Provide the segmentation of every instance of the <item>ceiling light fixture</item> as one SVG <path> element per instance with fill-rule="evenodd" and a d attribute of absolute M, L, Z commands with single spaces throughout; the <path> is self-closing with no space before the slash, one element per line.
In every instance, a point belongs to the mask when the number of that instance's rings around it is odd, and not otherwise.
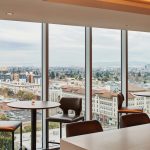
<path fill-rule="evenodd" d="M 15 13 L 11 12 L 8 12 L 6 14 L 9 16 L 11 16 Z"/>

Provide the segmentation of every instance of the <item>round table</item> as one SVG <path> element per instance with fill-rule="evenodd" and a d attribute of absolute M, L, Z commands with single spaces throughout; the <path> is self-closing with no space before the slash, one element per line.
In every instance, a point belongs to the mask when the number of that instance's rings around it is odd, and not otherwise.
<path fill-rule="evenodd" d="M 36 110 L 39 109 L 48 109 L 55 108 L 60 106 L 60 104 L 56 102 L 44 101 L 35 101 L 34 103 L 31 101 L 18 101 L 14 102 L 11 102 L 7 104 L 10 107 L 20 109 L 30 109 L 31 111 L 31 150 L 36 150 Z"/>
<path fill-rule="evenodd" d="M 149 97 L 150 97 L 150 92 L 136 92 L 138 93 L 134 93 L 134 95 L 138 96 Z"/>

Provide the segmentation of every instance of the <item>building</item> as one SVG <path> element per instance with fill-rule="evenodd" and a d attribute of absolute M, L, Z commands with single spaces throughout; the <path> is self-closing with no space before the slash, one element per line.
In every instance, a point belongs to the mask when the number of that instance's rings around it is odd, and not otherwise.
<path fill-rule="evenodd" d="M 38 94 L 38 92 L 41 87 L 41 85 L 32 83 L 28 83 L 16 82 L 1 82 L 0 85 L 2 88 L 6 88 L 10 89 L 15 93 L 16 93 L 20 90 L 23 91 L 27 91 L 35 93 L 37 92 Z"/>

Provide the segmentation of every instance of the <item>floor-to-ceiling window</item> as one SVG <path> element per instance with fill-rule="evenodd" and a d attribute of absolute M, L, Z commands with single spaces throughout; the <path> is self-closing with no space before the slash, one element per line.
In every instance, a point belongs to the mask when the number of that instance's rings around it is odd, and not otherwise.
<path fill-rule="evenodd" d="M 31 115 L 30 111 L 26 110 L 18 110 L 9 108 L 7 105 L 8 102 L 30 100 L 34 99 L 39 100 L 41 99 L 41 24 L 39 23 L 24 22 L 12 21 L 5 21 L 1 20 L 0 23 L 0 120 L 21 120 L 23 123 L 23 146 L 30 150 L 31 144 Z M 37 141 L 38 146 L 36 147 L 41 147 L 41 118 L 41 111 L 38 111 L 37 114 Z M 10 134 L 3 135 L 0 132 L 0 149 L 9 149 L 9 142 L 8 138 L 10 138 Z M 20 140 L 19 137 L 19 130 L 15 135 L 15 148 L 19 150 L 18 145 Z"/>
<path fill-rule="evenodd" d="M 85 111 L 85 28 L 83 27 L 74 26 L 62 25 L 50 24 L 49 27 L 49 100 L 52 101 L 56 101 L 58 102 L 61 98 L 62 97 L 78 97 L 82 98 L 82 112 L 84 115 Z M 59 124 L 55 123 L 50 123 L 50 128 L 56 128 L 52 130 L 50 130 L 50 137 L 53 137 L 54 140 L 59 138 Z M 51 115 L 62 112 L 58 109 L 54 109 L 54 110 L 50 112 L 50 116 Z M 62 134 L 65 135 L 65 133 Z"/>
<path fill-rule="evenodd" d="M 41 34 L 41 24 L 36 23 L 9 21 L 0 21 L 0 120 L 19 120 L 23 121 L 23 145 L 30 149 L 30 133 L 31 129 L 30 120 L 31 118 L 30 111 L 24 110 L 13 110 L 7 107 L 7 103 L 11 101 L 36 99 L 37 100 L 41 100 Z M 61 97 L 65 96 L 70 97 L 82 97 L 82 113 L 85 114 L 85 28 L 81 27 L 64 25 L 49 24 L 49 101 L 59 101 Z M 116 128 L 117 122 L 117 94 L 121 89 L 121 31 L 117 30 L 97 28 L 93 28 L 92 32 L 92 57 L 92 113 L 93 119 L 99 120 L 102 124 L 104 129 Z M 128 90 L 129 106 L 138 106 L 143 108 L 146 113 L 150 114 L 150 98 L 142 96 L 135 96 L 135 93 L 140 92 L 150 91 L 150 68 L 149 53 L 150 33 L 142 32 L 128 31 L 128 61 L 129 59 L 128 67 Z M 50 136 L 52 140 L 59 140 L 59 124 L 55 123 L 50 123 Z M 42 147 L 41 138 L 41 111 L 38 112 L 37 131 L 37 141 L 38 147 Z M 16 132 L 16 139 L 15 137 L 16 149 L 19 142 L 19 132 Z M 58 109 L 50 110 L 50 115 L 62 112 Z M 2 135 L 7 138 L 10 135 Z M 64 131 L 62 135 L 66 135 Z M 0 142 L 2 141 L 1 136 L 0 137 Z"/>
<path fill-rule="evenodd" d="M 119 30 L 106 29 L 98 28 L 93 28 L 92 33 L 92 42 L 93 40 L 92 47 L 92 111 L 93 119 L 95 119 L 99 120 L 102 124 L 104 129 L 116 128 L 117 122 L 117 94 L 120 90 L 121 84 L 121 31 Z"/>
<path fill-rule="evenodd" d="M 141 96 L 137 96 L 135 95 L 139 92 L 142 92 L 143 94 L 148 91 L 150 91 L 150 33 L 146 32 L 128 31 L 128 94 L 128 105 L 130 106 L 134 106 L 143 108 L 144 112 L 150 114 L 150 97 Z"/>

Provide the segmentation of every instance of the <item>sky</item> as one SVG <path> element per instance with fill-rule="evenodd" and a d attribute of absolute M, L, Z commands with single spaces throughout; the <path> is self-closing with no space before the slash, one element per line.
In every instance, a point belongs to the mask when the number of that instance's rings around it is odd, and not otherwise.
<path fill-rule="evenodd" d="M 0 66 L 41 66 L 41 23 L 22 22 L 12 21 L 7 21 L 1 20 L 0 23 Z M 49 66 L 61 66 L 66 67 L 70 66 L 79 67 L 84 67 L 85 63 L 85 38 L 84 27 L 73 26 L 61 25 L 49 24 Z M 121 31 L 117 30 L 97 28 L 93 28 L 93 67 L 98 67 L 105 64 L 110 64 L 116 65 L 116 64 L 120 65 L 121 59 L 120 57 L 121 53 Z M 142 32 L 129 31 L 129 64 L 136 63 L 145 63 L 150 64 L 150 33 Z"/>

